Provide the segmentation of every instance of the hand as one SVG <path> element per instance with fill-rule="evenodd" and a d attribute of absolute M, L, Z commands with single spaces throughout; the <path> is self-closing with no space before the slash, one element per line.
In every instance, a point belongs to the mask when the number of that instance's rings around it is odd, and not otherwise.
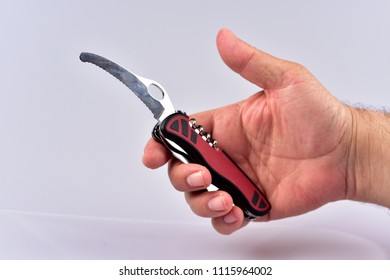
<path fill-rule="evenodd" d="M 263 221 L 277 219 L 301 214 L 315 209 L 329 202 L 344 199 L 354 199 L 356 195 L 356 177 L 352 172 L 351 161 L 356 160 L 356 153 L 351 152 L 356 136 L 353 128 L 354 114 L 353 109 L 341 103 L 335 98 L 301 65 L 276 58 L 258 50 L 242 41 L 229 31 L 224 29 L 217 35 L 217 44 L 221 57 L 230 68 L 249 81 L 263 89 L 246 100 L 225 107 L 193 115 L 218 142 L 219 147 L 225 150 L 240 167 L 267 196 L 273 208 L 268 215 L 259 219 Z M 172 157 L 165 147 L 151 139 L 146 145 L 143 161 L 148 168 L 158 168 L 169 161 L 169 174 L 172 184 L 177 190 L 185 192 L 185 196 L 193 212 L 201 216 L 211 218 L 214 228 L 220 233 L 229 234 L 249 223 L 243 217 L 242 210 L 233 205 L 231 196 L 224 191 L 207 192 L 203 191 L 211 182 L 211 176 L 206 168 L 195 164 L 182 164 Z"/>

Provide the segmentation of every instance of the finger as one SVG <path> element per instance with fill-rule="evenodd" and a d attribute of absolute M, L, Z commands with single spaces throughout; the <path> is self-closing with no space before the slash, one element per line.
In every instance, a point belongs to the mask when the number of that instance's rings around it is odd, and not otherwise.
<path fill-rule="evenodd" d="M 164 145 L 161 144 L 151 138 L 147 143 L 144 149 L 144 152 L 142 160 L 144 165 L 149 168 L 154 169 L 158 168 L 164 165 L 172 157 L 171 154 Z"/>
<path fill-rule="evenodd" d="M 184 164 L 175 159 L 170 161 L 168 169 L 168 174 L 172 184 L 177 190 L 186 192 L 198 190 L 207 188 L 211 183 L 212 180 L 210 172 L 204 166 L 196 164 Z"/>
<path fill-rule="evenodd" d="M 238 73 L 246 79 L 264 89 L 272 89 L 283 88 L 283 83 L 287 82 L 283 78 L 284 74 L 289 70 L 297 66 L 297 64 L 280 59 L 277 58 L 263 52 L 251 46 L 237 37 L 230 31 L 226 29 L 222 29 L 218 34 L 217 39 L 217 46 L 222 59 L 232 70 Z"/>
<path fill-rule="evenodd" d="M 223 191 L 211 191 L 209 192 L 189 192 L 185 193 L 186 200 L 194 213 L 202 217 L 218 217 L 223 216 L 230 212 L 233 206 L 233 201 L 230 195 Z"/>
<path fill-rule="evenodd" d="M 217 217 L 212 219 L 212 224 L 216 231 L 222 234 L 228 235 L 247 225 L 249 222 L 248 220 L 244 219 L 244 216 L 242 210 L 236 206 L 234 206 L 226 215 Z"/>

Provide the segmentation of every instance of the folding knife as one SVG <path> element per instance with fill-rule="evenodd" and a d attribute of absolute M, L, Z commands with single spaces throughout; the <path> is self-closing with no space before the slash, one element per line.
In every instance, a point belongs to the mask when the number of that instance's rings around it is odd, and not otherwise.
<path fill-rule="evenodd" d="M 115 77 L 131 90 L 150 110 L 158 121 L 152 131 L 152 135 L 155 140 L 165 145 L 172 153 L 177 158 L 185 163 L 196 163 L 205 166 L 210 172 L 212 176 L 212 184 L 216 187 L 227 192 L 232 196 L 234 204 L 243 210 L 245 218 L 253 220 L 270 212 L 271 206 L 265 195 L 233 161 L 222 149 L 218 148 L 217 143 L 211 136 L 202 126 L 197 124 L 195 119 L 190 118 L 183 112 L 175 110 L 168 95 L 162 86 L 158 83 L 152 80 L 142 77 L 130 72 L 119 65 L 105 58 L 95 54 L 83 52 L 80 56 L 81 61 L 88 62 L 100 67 Z M 152 87 L 157 87 L 161 92 L 162 98 L 155 98 L 150 92 Z"/>

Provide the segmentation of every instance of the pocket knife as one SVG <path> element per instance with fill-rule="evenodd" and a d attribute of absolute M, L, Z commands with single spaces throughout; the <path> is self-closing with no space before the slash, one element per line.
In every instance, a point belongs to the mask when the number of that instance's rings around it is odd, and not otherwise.
<path fill-rule="evenodd" d="M 103 69 L 115 77 L 131 90 L 150 110 L 158 122 L 154 127 L 152 131 L 152 137 L 157 141 L 165 145 L 172 153 L 176 158 L 185 163 L 196 163 L 205 166 L 210 172 L 212 176 L 212 184 L 219 189 L 223 190 L 230 194 L 233 199 L 234 204 L 242 209 L 245 218 L 252 220 L 269 213 L 271 206 L 265 195 L 224 151 L 217 146 L 217 141 L 213 139 L 209 133 L 204 130 L 203 126 L 197 124 L 195 119 L 191 118 L 184 112 L 175 110 L 168 95 L 162 86 L 158 83 L 130 72 L 121 66 L 101 56 L 92 53 L 82 52 L 80 56 L 81 61 L 91 63 Z M 161 93 L 161 98 L 157 98 L 151 94 L 153 88 L 157 88 Z"/>

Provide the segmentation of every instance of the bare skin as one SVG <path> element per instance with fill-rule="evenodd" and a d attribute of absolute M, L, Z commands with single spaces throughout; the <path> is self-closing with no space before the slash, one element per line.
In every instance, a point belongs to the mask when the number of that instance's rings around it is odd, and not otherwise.
<path fill-rule="evenodd" d="M 301 65 L 273 57 L 245 43 L 228 30 L 222 28 L 217 37 L 217 47 L 224 62 L 233 70 L 262 89 L 247 99 L 232 105 L 192 115 L 217 139 L 220 147 L 228 152 L 232 158 L 254 182 L 265 192 L 273 207 L 270 213 L 258 220 L 265 221 L 298 215 L 311 211 L 333 201 L 347 199 L 373 203 L 390 207 L 390 188 L 386 183 L 390 178 L 390 133 L 388 117 L 383 113 L 352 108 L 340 102 L 307 70 Z M 224 191 L 207 192 L 203 191 L 211 184 L 211 175 L 205 167 L 194 164 L 182 164 L 172 157 L 165 147 L 151 139 L 146 145 L 143 160 L 144 165 L 150 168 L 158 168 L 169 162 L 168 173 L 174 188 L 185 193 L 186 199 L 193 212 L 199 216 L 211 218 L 214 229 L 223 234 L 230 234 L 249 223 L 244 218 L 241 209 L 233 205 L 231 196 Z M 229 125 L 229 134 L 224 128 Z"/>

